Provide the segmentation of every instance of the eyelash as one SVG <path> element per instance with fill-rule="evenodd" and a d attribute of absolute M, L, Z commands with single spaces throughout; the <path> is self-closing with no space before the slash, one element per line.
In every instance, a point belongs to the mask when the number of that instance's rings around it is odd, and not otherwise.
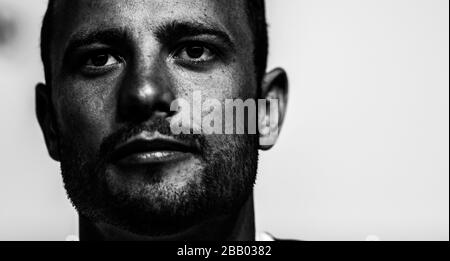
<path fill-rule="evenodd" d="M 110 50 L 97 50 L 89 52 L 88 52 L 80 56 L 80 65 L 83 66 L 89 66 L 87 65 L 89 61 L 90 60 L 96 58 L 101 55 L 105 55 L 110 56 L 115 59 L 119 62 L 122 62 L 123 59 L 118 55 L 114 52 Z M 91 66 L 94 67 L 96 66 Z"/>
<path fill-rule="evenodd" d="M 183 64 L 184 65 L 200 65 L 207 64 L 213 61 L 217 58 L 219 58 L 221 54 L 219 50 L 214 46 L 210 44 L 204 42 L 198 41 L 187 41 L 177 45 L 173 52 L 171 56 L 177 61 Z M 185 49 L 190 47 L 200 47 L 202 48 L 211 54 L 212 58 L 208 60 L 196 60 L 194 59 L 188 60 L 180 58 L 181 51 L 182 52 L 187 50 Z"/>
<path fill-rule="evenodd" d="M 220 50 L 211 44 L 200 41 L 188 41 L 180 43 L 176 46 L 171 54 L 171 56 L 175 61 L 184 66 L 188 66 L 197 67 L 208 64 L 212 62 L 221 56 Z M 80 70 L 85 74 L 89 76 L 95 76 L 100 75 L 107 72 L 116 66 L 125 62 L 124 58 L 108 48 L 104 49 L 89 51 L 84 54 L 80 55 L 79 66 Z M 180 54 L 187 51 L 185 49 L 190 47 L 200 47 L 212 56 L 208 59 L 188 59 L 180 58 Z M 89 60 L 93 59 L 100 55 L 108 55 L 117 60 L 117 64 L 113 64 L 104 66 L 100 66 L 88 65 Z M 202 56 L 205 54 L 203 52 Z"/>
<path fill-rule="evenodd" d="M 81 56 L 79 67 L 85 74 L 95 76 L 106 72 L 119 64 L 123 63 L 124 59 L 111 50 L 105 49 L 101 49 L 103 50 L 97 50 L 85 53 L 85 54 Z M 115 59 L 118 62 L 113 64 L 102 66 L 88 65 L 88 62 L 91 60 L 101 55 L 107 55 L 108 57 L 107 63 L 111 57 Z"/>

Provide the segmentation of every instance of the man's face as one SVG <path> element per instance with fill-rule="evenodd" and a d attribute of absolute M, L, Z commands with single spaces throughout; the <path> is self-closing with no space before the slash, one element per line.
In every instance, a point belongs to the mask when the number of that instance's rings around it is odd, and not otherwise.
<path fill-rule="evenodd" d="M 237 210 L 250 195 L 256 174 L 258 140 L 256 135 L 172 135 L 168 120 L 174 116 L 170 111 L 170 102 L 177 98 L 191 99 L 194 91 L 201 91 L 203 98 L 228 99 L 241 99 L 256 98 L 257 89 L 253 59 L 253 42 L 243 1 L 217 0 L 176 1 L 158 0 L 79 0 L 57 2 L 54 16 L 51 58 L 52 78 L 52 99 L 62 174 L 69 197 L 81 214 L 97 222 L 105 222 L 138 233 L 148 233 L 145 228 L 147 224 L 158 225 L 161 234 L 177 232 L 203 220 Z"/>

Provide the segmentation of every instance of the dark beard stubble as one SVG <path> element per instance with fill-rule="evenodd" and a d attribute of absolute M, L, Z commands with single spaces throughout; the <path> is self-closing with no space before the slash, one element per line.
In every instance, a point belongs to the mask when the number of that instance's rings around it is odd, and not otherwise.
<path fill-rule="evenodd" d="M 160 119 L 153 122 L 149 125 L 137 125 L 123 128 L 104 139 L 100 148 L 94 157 L 86 154 L 80 136 L 73 133 L 60 138 L 60 149 L 61 169 L 64 185 L 69 198 L 79 214 L 94 222 L 103 222 L 140 235 L 157 236 L 169 235 L 185 230 L 194 225 L 219 216 L 236 214 L 251 194 L 256 178 L 258 155 L 258 147 L 257 135 L 210 135 L 208 140 L 204 135 L 171 135 L 170 126 L 166 120 Z M 112 192 L 107 183 L 106 172 L 109 156 L 116 145 L 145 130 L 163 134 L 185 142 L 195 142 L 199 144 L 201 149 L 201 163 L 204 167 L 199 182 L 190 182 L 180 190 L 169 186 L 162 186 L 160 177 L 153 175 L 148 181 L 152 186 L 152 197 L 137 197 L 126 191 Z M 149 176 L 159 168 L 148 169 Z"/>

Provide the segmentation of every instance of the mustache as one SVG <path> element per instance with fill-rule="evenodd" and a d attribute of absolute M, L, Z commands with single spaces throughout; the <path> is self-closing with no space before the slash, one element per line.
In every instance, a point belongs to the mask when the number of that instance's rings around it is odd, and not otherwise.
<path fill-rule="evenodd" d="M 122 127 L 113 133 L 104 138 L 101 143 L 99 153 L 99 157 L 105 159 L 110 159 L 111 155 L 117 146 L 125 142 L 129 139 L 143 132 L 155 133 L 157 132 L 163 135 L 167 136 L 184 143 L 194 147 L 198 147 L 200 149 L 200 153 L 203 154 L 207 146 L 206 141 L 204 136 L 199 134 L 172 134 L 169 121 L 163 118 L 157 118 L 153 120 L 148 122 L 138 124 L 128 125 Z"/>

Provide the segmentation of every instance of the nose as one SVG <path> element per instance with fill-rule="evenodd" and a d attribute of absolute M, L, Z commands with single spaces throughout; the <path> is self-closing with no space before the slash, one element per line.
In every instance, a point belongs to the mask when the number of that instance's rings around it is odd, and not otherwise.
<path fill-rule="evenodd" d="M 128 122 L 142 122 L 147 120 L 156 115 L 160 117 L 168 117 L 174 115 L 170 110 L 171 103 L 175 100 L 175 96 L 173 92 L 168 74 L 163 68 L 163 66 L 156 65 L 156 66 L 142 68 L 137 70 L 130 70 L 127 74 L 120 89 L 118 108 L 119 115 L 122 120 Z"/>

